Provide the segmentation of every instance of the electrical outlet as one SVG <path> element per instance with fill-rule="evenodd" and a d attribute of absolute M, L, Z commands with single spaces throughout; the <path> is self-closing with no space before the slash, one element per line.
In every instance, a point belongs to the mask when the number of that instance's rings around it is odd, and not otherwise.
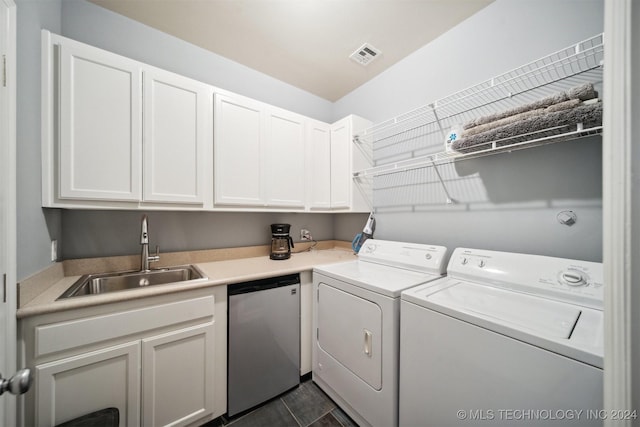
<path fill-rule="evenodd" d="M 56 262 L 58 258 L 58 247 L 57 240 L 52 240 L 51 243 L 51 260 L 52 262 Z"/>
<path fill-rule="evenodd" d="M 300 239 L 303 240 L 312 240 L 312 238 L 309 230 L 307 229 L 301 229 L 300 232 Z"/>

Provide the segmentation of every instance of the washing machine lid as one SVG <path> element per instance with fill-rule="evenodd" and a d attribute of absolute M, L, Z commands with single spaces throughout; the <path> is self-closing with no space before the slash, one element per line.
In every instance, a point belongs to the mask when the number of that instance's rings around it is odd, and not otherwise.
<path fill-rule="evenodd" d="M 441 313 L 550 350 L 602 368 L 603 352 L 603 317 L 601 311 L 543 297 L 473 282 L 448 277 L 403 292 L 401 299 Z"/>
<path fill-rule="evenodd" d="M 404 290 L 442 277 L 442 275 L 415 271 L 360 260 L 341 263 L 326 265 L 314 268 L 314 273 L 319 273 L 338 280 L 344 281 L 361 288 L 394 298 L 398 298 Z"/>
<path fill-rule="evenodd" d="M 425 301 L 427 305 L 445 307 L 454 310 L 485 317 L 514 328 L 527 330 L 535 334 L 565 339 L 569 339 L 581 312 L 579 307 L 547 299 L 535 297 L 521 293 L 511 292 L 503 289 L 458 281 L 452 278 L 450 287 L 425 293 Z"/>

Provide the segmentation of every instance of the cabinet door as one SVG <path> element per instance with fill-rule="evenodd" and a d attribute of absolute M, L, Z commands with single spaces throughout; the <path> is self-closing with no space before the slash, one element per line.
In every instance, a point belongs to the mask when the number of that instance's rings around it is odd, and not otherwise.
<path fill-rule="evenodd" d="M 214 170 L 215 202 L 221 204 L 264 205 L 264 200 L 262 191 L 261 174 L 261 145 L 263 130 L 262 104 L 245 99 L 236 99 L 228 96 L 216 94 L 215 99 L 214 124 Z"/>
<path fill-rule="evenodd" d="M 304 207 L 305 203 L 305 128 L 304 117 L 278 109 L 268 109 L 265 144 L 264 168 L 267 197 L 267 205 L 272 206 Z"/>
<path fill-rule="evenodd" d="M 145 339 L 142 344 L 143 359 L 142 363 L 143 389 L 142 414 L 144 426 L 187 425 L 214 412 L 214 328 L 212 322 L 198 326 Z M 227 376 L 224 371 L 216 374 Z"/>
<path fill-rule="evenodd" d="M 71 42 L 60 45 L 60 118 L 59 165 L 59 198 L 64 199 L 82 199 L 138 201 L 141 195 L 141 73 L 140 63 L 99 49 Z"/>
<path fill-rule="evenodd" d="M 121 427 L 139 425 L 140 377 L 139 369 L 140 353 L 140 345 L 137 341 L 36 366 L 35 370 L 36 404 L 36 425 L 41 426 L 53 426 L 93 412 L 109 408 L 118 408 Z"/>
<path fill-rule="evenodd" d="M 349 118 L 334 123 L 331 127 L 331 208 L 349 208 L 351 203 L 351 188 L 352 184 L 351 173 L 351 127 Z"/>
<path fill-rule="evenodd" d="M 212 118 L 208 112 L 211 104 L 209 100 L 211 95 L 207 86 L 201 83 L 166 71 L 154 69 L 144 70 L 144 201 L 163 202 L 203 203 L 203 186 L 205 162 L 205 147 L 209 124 Z"/>
<path fill-rule="evenodd" d="M 330 126 L 326 123 L 311 121 L 309 124 L 307 134 L 308 168 L 308 173 L 307 177 L 308 181 L 309 195 L 308 200 L 310 209 L 330 209 L 331 205 L 331 137 Z"/>

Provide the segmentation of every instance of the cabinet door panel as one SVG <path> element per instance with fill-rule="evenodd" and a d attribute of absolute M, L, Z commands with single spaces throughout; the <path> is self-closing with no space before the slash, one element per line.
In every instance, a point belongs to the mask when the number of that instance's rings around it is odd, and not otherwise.
<path fill-rule="evenodd" d="M 140 377 L 139 369 L 140 353 L 140 345 L 138 341 L 113 347 L 36 366 L 35 382 L 37 395 L 36 404 L 36 425 L 41 426 L 52 426 L 97 411 L 113 407 L 119 409 L 120 427 L 139 425 Z"/>
<path fill-rule="evenodd" d="M 214 412 L 214 370 L 214 333 L 213 322 L 202 325 L 143 340 L 143 418 L 143 426 L 186 425 Z"/>
<path fill-rule="evenodd" d="M 265 170 L 267 186 L 267 203 L 271 206 L 303 207 L 305 203 L 305 129 L 303 117 L 291 113 L 276 111 L 269 111 L 268 116 L 267 136 L 265 144 L 265 153 L 266 165 Z"/>
<path fill-rule="evenodd" d="M 263 130 L 262 105 L 256 102 L 234 100 L 227 96 L 216 95 L 214 121 L 214 146 L 215 202 L 221 204 L 264 205 L 261 178 L 262 169 L 261 164 L 261 145 Z"/>
<path fill-rule="evenodd" d="M 329 209 L 331 206 L 331 177 L 330 128 L 328 124 L 316 122 L 310 124 L 308 132 L 308 163 L 309 165 L 307 178 L 309 182 L 309 207 L 312 209 Z"/>
<path fill-rule="evenodd" d="M 60 46 L 60 113 L 59 198 L 136 201 L 141 198 L 141 69 L 138 63 L 108 52 L 79 44 L 68 43 Z"/>
<path fill-rule="evenodd" d="M 333 125 L 331 131 L 331 208 L 346 208 L 350 207 L 351 199 L 351 128 L 347 118 Z"/>
<path fill-rule="evenodd" d="M 144 189 L 144 201 L 203 203 L 203 181 L 205 139 L 207 134 L 207 104 L 208 92 L 206 86 L 198 82 L 160 70 L 144 70 L 144 172 L 145 176 Z"/>

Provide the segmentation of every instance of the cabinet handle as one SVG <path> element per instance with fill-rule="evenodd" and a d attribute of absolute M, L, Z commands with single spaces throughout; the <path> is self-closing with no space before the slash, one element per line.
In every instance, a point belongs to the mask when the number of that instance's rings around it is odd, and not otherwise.
<path fill-rule="evenodd" d="M 364 328 L 364 352 L 368 357 L 372 357 L 372 333 Z"/>

